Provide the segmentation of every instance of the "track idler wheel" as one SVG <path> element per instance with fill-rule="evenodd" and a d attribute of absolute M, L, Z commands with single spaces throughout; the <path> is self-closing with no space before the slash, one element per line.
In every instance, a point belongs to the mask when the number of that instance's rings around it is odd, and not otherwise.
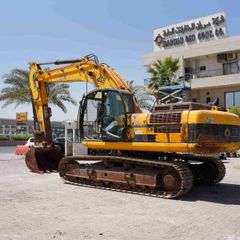
<path fill-rule="evenodd" d="M 175 191 L 179 188 L 181 184 L 181 180 L 178 173 L 173 170 L 166 169 L 163 174 L 162 177 L 162 182 L 163 188 L 167 191 Z"/>
<path fill-rule="evenodd" d="M 225 167 L 223 162 L 217 159 L 212 158 L 208 158 L 210 159 L 206 159 L 202 164 L 197 165 L 193 168 L 194 180 L 195 184 L 200 185 L 211 185 L 215 184 L 219 182 L 224 178 L 226 171 Z"/>
<path fill-rule="evenodd" d="M 26 164 L 29 169 L 33 172 L 38 173 L 53 172 L 57 172 L 58 170 L 58 166 L 60 161 L 63 156 L 63 155 L 60 148 L 55 146 L 53 147 L 31 147 L 31 148 L 27 153 L 25 159 Z"/>

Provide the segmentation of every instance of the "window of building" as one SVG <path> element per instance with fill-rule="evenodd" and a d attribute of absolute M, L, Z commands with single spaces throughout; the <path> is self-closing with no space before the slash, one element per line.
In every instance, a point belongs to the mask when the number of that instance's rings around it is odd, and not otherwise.
<path fill-rule="evenodd" d="M 225 75 L 238 73 L 239 72 L 239 68 L 238 63 L 236 60 L 235 62 L 227 63 L 223 64 L 223 70 Z"/>
<path fill-rule="evenodd" d="M 28 132 L 31 136 L 32 132 L 32 128 L 33 127 L 29 126 L 28 131 Z"/>
<path fill-rule="evenodd" d="M 235 106 L 240 105 L 240 91 L 235 91 L 237 92 L 225 92 L 225 107 L 227 108 Z"/>
<path fill-rule="evenodd" d="M 197 100 L 198 99 L 194 98 L 193 97 L 192 102 L 197 102 Z"/>
<path fill-rule="evenodd" d="M 206 66 L 200 66 L 200 71 L 205 71 L 206 70 Z"/>
<path fill-rule="evenodd" d="M 17 134 L 22 135 L 26 135 L 27 133 L 27 126 L 25 125 L 17 125 Z"/>
<path fill-rule="evenodd" d="M 238 105 L 240 105 L 240 92 L 235 92 L 234 94 L 234 98 L 235 106 Z"/>
<path fill-rule="evenodd" d="M 11 133 L 12 135 L 16 134 L 16 126 L 12 125 L 11 128 Z"/>
<path fill-rule="evenodd" d="M 4 133 L 3 132 L 4 127 L 2 126 L 0 126 L 0 135 Z"/>
<path fill-rule="evenodd" d="M 5 134 L 9 134 L 10 130 L 10 129 L 9 125 L 5 125 Z"/>

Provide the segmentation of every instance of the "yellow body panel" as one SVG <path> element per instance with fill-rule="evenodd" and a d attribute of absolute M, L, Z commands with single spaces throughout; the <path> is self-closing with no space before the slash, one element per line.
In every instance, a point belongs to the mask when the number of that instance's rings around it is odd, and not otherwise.
<path fill-rule="evenodd" d="M 98 149 L 111 149 L 116 150 L 139 151 L 168 152 L 175 152 L 208 153 L 230 152 L 238 150 L 240 147 L 240 141 L 231 141 L 227 138 L 232 136 L 227 135 L 222 138 L 213 135 L 209 136 L 207 132 L 198 135 L 193 141 L 189 135 L 189 126 L 198 127 L 198 125 L 203 126 L 203 129 L 208 127 L 212 128 L 216 127 L 221 129 L 228 130 L 229 126 L 235 127 L 240 126 L 239 118 L 237 115 L 230 113 L 212 110 L 194 110 L 192 111 L 186 110 L 181 113 L 180 122 L 150 123 L 150 119 L 151 113 L 133 114 L 130 121 L 128 121 L 128 125 L 131 131 L 128 131 L 132 134 L 129 138 L 130 142 L 114 142 L 90 141 L 83 141 L 83 144 L 89 148 Z M 154 132 L 154 129 L 160 127 L 169 127 L 171 124 L 179 126 L 179 132 Z M 148 137 L 151 139 L 148 142 Z M 152 139 L 154 136 L 154 142 Z M 189 142 L 194 141 L 196 142 Z"/>
<path fill-rule="evenodd" d="M 156 142 L 168 143 L 169 141 L 169 134 L 165 133 L 160 133 L 156 135 Z"/>
<path fill-rule="evenodd" d="M 175 143 L 180 143 L 181 141 L 181 134 L 179 133 L 173 133 L 169 134 L 170 136 L 170 141 L 168 142 Z"/>
<path fill-rule="evenodd" d="M 175 143 L 143 142 L 113 142 L 93 141 L 83 141 L 82 144 L 88 148 L 93 149 L 115 150 L 136 151 L 160 152 L 178 152 L 187 153 L 208 154 L 224 152 L 231 152 L 235 151 L 240 148 L 240 144 L 238 143 L 220 143 L 214 144 L 210 147 L 209 145 L 209 149 L 207 146 L 202 147 L 195 143 L 187 144 L 189 143 Z"/>
<path fill-rule="evenodd" d="M 171 152 L 188 152 L 188 144 L 186 143 L 178 143 L 174 144 L 170 143 L 164 143 L 136 142 L 113 142 L 93 141 L 83 141 L 82 144 L 89 148 L 98 149 L 111 149 L 116 150 L 137 151 L 142 151 Z"/>
<path fill-rule="evenodd" d="M 235 125 L 240 126 L 240 122 L 239 117 L 235 114 L 227 112 L 220 111 L 214 110 L 195 110 L 189 112 L 188 120 L 188 124 L 202 123 L 205 124 L 218 124 Z"/>
<path fill-rule="evenodd" d="M 159 152 L 183 152 L 208 153 L 212 153 L 211 148 L 210 151 L 199 151 L 198 148 L 199 148 L 197 144 L 177 143 L 171 144 L 173 143 L 163 143 L 135 142 L 114 142 L 92 141 L 83 141 L 82 144 L 89 148 L 96 149 L 103 149 L 107 150 L 109 149 L 116 150 L 137 151 L 147 151 L 152 152 L 150 151 Z M 226 149 L 227 151 L 225 152 L 231 152 L 235 150 L 240 148 L 240 144 L 238 143 L 224 144 L 219 143 L 215 146 L 217 150 L 221 152 L 221 149 Z"/>

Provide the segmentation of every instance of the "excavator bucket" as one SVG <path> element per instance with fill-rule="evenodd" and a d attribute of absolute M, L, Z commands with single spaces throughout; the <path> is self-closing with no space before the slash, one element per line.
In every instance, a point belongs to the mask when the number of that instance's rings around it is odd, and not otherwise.
<path fill-rule="evenodd" d="M 63 154 L 59 148 L 55 146 L 53 147 L 31 147 L 31 149 L 27 152 L 25 160 L 27 166 L 32 172 L 39 173 L 43 173 L 48 172 L 46 173 L 53 172 L 57 172 L 58 170 L 58 165 L 60 161 L 63 156 Z"/>

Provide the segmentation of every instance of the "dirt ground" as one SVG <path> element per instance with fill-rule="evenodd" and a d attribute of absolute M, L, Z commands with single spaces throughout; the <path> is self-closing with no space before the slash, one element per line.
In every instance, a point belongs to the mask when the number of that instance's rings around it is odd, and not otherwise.
<path fill-rule="evenodd" d="M 23 240 L 34 239 L 67 239 L 71 240 L 78 239 L 168 239 L 175 240 L 209 239 L 240 240 L 240 159 L 229 159 L 225 161 L 227 170 L 227 174 L 223 182 L 212 187 L 201 187 L 195 188 L 186 196 L 178 200 L 167 200 L 150 197 L 70 185 L 63 183 L 57 174 L 50 174 L 40 175 L 29 172 L 24 163 L 24 157 L 14 156 L 14 148 L 0 148 L 0 240 L 19 239 Z"/>

